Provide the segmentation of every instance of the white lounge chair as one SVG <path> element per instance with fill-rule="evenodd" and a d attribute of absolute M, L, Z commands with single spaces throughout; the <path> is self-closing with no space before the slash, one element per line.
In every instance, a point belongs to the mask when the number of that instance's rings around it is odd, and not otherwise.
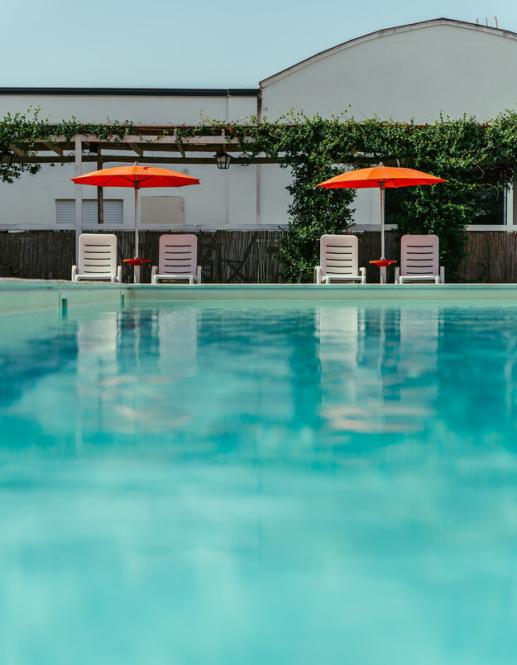
<path fill-rule="evenodd" d="M 113 234 L 94 234 L 82 233 L 79 238 L 79 266 L 73 265 L 71 279 L 74 282 L 85 281 L 100 281 L 121 282 L 121 266 L 117 266 L 117 237 Z"/>
<path fill-rule="evenodd" d="M 151 283 L 156 284 L 160 281 L 174 281 L 187 280 L 190 284 L 201 283 L 201 267 L 197 265 L 197 247 L 198 245 L 197 236 L 193 234 L 168 234 L 160 236 L 159 244 L 159 267 L 153 265 L 151 275 Z"/>
<path fill-rule="evenodd" d="M 358 240 L 357 236 L 351 235 L 338 235 L 324 234 L 320 239 L 320 265 L 315 268 L 315 280 L 317 284 L 329 284 L 333 281 L 340 282 L 359 282 L 362 284 L 366 284 L 366 270 L 364 267 L 358 268 Z"/>
<path fill-rule="evenodd" d="M 444 274 L 444 267 L 439 265 L 439 238 L 435 235 L 404 235 L 401 239 L 401 265 L 395 269 L 395 283 L 402 284 L 414 282 L 432 282 L 439 284 L 445 282 Z"/>

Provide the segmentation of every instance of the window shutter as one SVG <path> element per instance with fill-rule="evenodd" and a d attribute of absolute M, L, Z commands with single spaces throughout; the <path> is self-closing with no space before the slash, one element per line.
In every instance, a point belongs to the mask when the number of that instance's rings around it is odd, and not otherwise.
<path fill-rule="evenodd" d="M 59 225 L 75 225 L 75 199 L 56 199 L 56 223 Z M 104 224 L 111 225 L 123 224 L 123 199 L 104 199 Z M 82 204 L 82 226 L 95 225 L 98 223 L 97 216 L 97 199 L 83 199 Z"/>

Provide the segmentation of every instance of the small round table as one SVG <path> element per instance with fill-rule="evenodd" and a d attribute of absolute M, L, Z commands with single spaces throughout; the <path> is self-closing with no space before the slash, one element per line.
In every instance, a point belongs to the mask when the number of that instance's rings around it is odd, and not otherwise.
<path fill-rule="evenodd" d="M 136 284 L 140 283 L 140 270 L 141 266 L 150 263 L 152 259 L 147 259 L 138 257 L 125 259 L 124 258 L 123 263 L 134 267 L 134 283 Z"/>
<path fill-rule="evenodd" d="M 376 260 L 370 260 L 369 263 L 376 266 L 380 269 L 380 284 L 386 284 L 386 268 L 397 263 L 397 260 L 387 259 L 380 259 Z"/>

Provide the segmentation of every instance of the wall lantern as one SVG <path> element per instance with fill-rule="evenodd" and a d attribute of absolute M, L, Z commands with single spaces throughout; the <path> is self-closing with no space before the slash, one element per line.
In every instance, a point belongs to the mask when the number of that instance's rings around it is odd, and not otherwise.
<path fill-rule="evenodd" d="M 217 168 L 220 169 L 225 169 L 223 170 L 229 169 L 232 158 L 228 153 L 224 152 L 218 152 L 215 156 Z"/>

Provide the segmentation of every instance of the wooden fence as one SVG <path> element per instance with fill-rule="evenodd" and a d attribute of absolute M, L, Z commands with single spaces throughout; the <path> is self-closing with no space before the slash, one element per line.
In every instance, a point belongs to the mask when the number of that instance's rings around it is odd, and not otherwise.
<path fill-rule="evenodd" d="M 203 231 L 198 233 L 199 243 L 199 262 L 203 267 L 203 281 L 209 283 L 275 283 L 279 281 L 278 266 L 276 251 L 283 231 Z M 71 231 L 47 231 L 0 232 L 0 277 L 11 277 L 41 279 L 69 279 L 75 251 L 75 233 Z M 493 283 L 508 283 L 517 282 L 517 233 L 497 232 L 468 232 L 467 237 L 467 253 L 460 266 L 458 281 L 462 282 Z M 378 270 L 368 265 L 370 259 L 378 258 L 380 251 L 380 238 L 377 232 L 359 233 L 360 265 L 367 266 L 368 282 L 378 281 Z M 159 232 L 145 231 L 140 234 L 140 254 L 157 263 Z M 134 234 L 130 231 L 118 231 L 119 257 L 130 257 L 134 255 Z M 387 257 L 399 259 L 398 239 L 396 233 L 387 233 Z M 142 281 L 149 281 L 151 268 L 145 267 L 142 272 Z M 131 270 L 124 267 L 123 281 L 131 281 Z M 392 271 L 387 277 L 392 280 Z"/>

